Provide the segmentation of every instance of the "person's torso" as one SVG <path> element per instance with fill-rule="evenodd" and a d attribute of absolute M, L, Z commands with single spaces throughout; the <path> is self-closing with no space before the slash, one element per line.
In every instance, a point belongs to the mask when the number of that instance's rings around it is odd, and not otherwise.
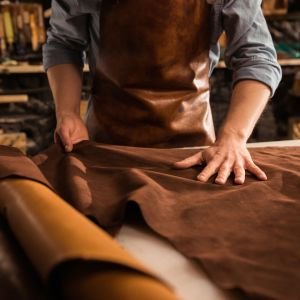
<path fill-rule="evenodd" d="M 209 90 L 208 75 L 210 66 L 209 55 L 211 33 L 210 28 L 211 7 L 203 0 L 172 0 L 167 1 L 139 0 L 107 1 L 101 5 L 100 24 L 100 38 L 98 46 L 97 64 L 93 90 L 93 100 L 87 119 L 87 125 L 92 139 L 100 142 L 140 146 L 182 146 L 203 145 L 212 143 L 214 139 L 214 133 L 209 103 Z"/>

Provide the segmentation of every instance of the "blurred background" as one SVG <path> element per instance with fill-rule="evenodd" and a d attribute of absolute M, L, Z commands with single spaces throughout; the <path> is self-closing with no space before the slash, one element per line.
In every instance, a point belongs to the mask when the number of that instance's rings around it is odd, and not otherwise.
<path fill-rule="evenodd" d="M 53 141 L 53 134 L 55 127 L 55 118 L 53 102 L 46 75 L 43 70 L 42 63 L 42 47 L 46 39 L 46 33 L 49 23 L 51 0 L 23 1 L 0 1 L 0 144 L 9 145 L 17 147 L 29 155 L 33 155 L 49 146 Z M 257 125 L 250 139 L 251 142 L 270 141 L 293 139 L 300 139 L 300 0 L 263 0 L 262 7 L 277 50 L 279 61 L 283 69 L 283 79 L 274 97 L 269 103 L 263 115 Z M 215 125 L 217 130 L 227 111 L 230 97 L 232 75 L 221 60 L 211 79 L 212 94 L 211 103 Z M 84 86 L 82 94 L 81 112 L 83 116 L 86 109 L 90 91 L 91 81 L 87 67 L 85 67 Z M 220 43 L 223 52 L 226 46 L 226 36 L 221 36 Z"/>

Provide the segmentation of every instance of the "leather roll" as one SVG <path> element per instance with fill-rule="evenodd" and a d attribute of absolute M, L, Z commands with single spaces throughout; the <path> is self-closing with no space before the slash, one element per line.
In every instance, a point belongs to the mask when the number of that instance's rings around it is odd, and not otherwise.
<path fill-rule="evenodd" d="M 166 285 L 159 280 L 141 264 L 132 257 L 115 242 L 112 238 L 66 203 L 51 190 L 41 183 L 25 179 L 6 179 L 0 181 L 0 211 L 7 221 L 12 231 L 44 282 L 53 288 L 59 287 L 57 296 L 63 299 L 160 299 L 170 300 L 176 298 Z"/>

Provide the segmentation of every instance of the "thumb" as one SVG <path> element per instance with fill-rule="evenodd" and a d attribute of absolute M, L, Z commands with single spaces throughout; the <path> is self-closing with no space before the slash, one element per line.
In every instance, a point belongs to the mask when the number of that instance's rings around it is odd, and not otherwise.
<path fill-rule="evenodd" d="M 56 143 L 58 143 L 63 150 L 67 152 L 71 152 L 73 149 L 73 143 L 72 143 L 69 131 L 66 129 L 61 129 L 57 131 L 56 136 Z"/>
<path fill-rule="evenodd" d="M 203 152 L 199 152 L 185 159 L 175 163 L 174 166 L 175 168 L 179 169 L 183 169 L 191 167 L 197 164 L 199 164 L 203 162 L 202 153 Z"/>

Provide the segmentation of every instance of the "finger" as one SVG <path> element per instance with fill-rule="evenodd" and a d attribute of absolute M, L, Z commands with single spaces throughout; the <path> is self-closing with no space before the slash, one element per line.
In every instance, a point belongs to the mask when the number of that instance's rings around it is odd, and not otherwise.
<path fill-rule="evenodd" d="M 224 162 L 220 168 L 218 172 L 217 178 L 215 180 L 216 183 L 221 185 L 226 183 L 227 180 L 231 173 L 231 169 L 232 169 L 229 163 Z"/>
<path fill-rule="evenodd" d="M 59 132 L 59 136 L 60 136 L 66 152 L 71 152 L 73 148 L 73 144 L 70 137 L 69 131 L 65 129 L 61 129 Z"/>
<path fill-rule="evenodd" d="M 234 174 L 235 176 L 234 180 L 235 184 L 240 184 L 238 185 L 244 184 L 245 180 L 245 169 L 242 165 L 238 164 L 236 164 L 233 169 Z"/>
<path fill-rule="evenodd" d="M 267 180 L 267 176 L 257 165 L 256 166 L 254 162 L 250 162 L 250 164 L 249 162 L 246 169 L 254 175 L 260 180 L 264 181 Z"/>
<path fill-rule="evenodd" d="M 210 161 L 208 164 L 198 176 L 197 179 L 202 182 L 207 182 L 209 178 L 213 175 L 217 173 L 217 172 L 220 167 L 221 163 L 220 161 L 215 159 L 215 160 Z"/>
<path fill-rule="evenodd" d="M 202 152 L 199 152 L 181 161 L 175 163 L 174 166 L 175 168 L 182 169 L 188 168 L 193 166 L 197 164 L 201 164 L 203 161 Z"/>

